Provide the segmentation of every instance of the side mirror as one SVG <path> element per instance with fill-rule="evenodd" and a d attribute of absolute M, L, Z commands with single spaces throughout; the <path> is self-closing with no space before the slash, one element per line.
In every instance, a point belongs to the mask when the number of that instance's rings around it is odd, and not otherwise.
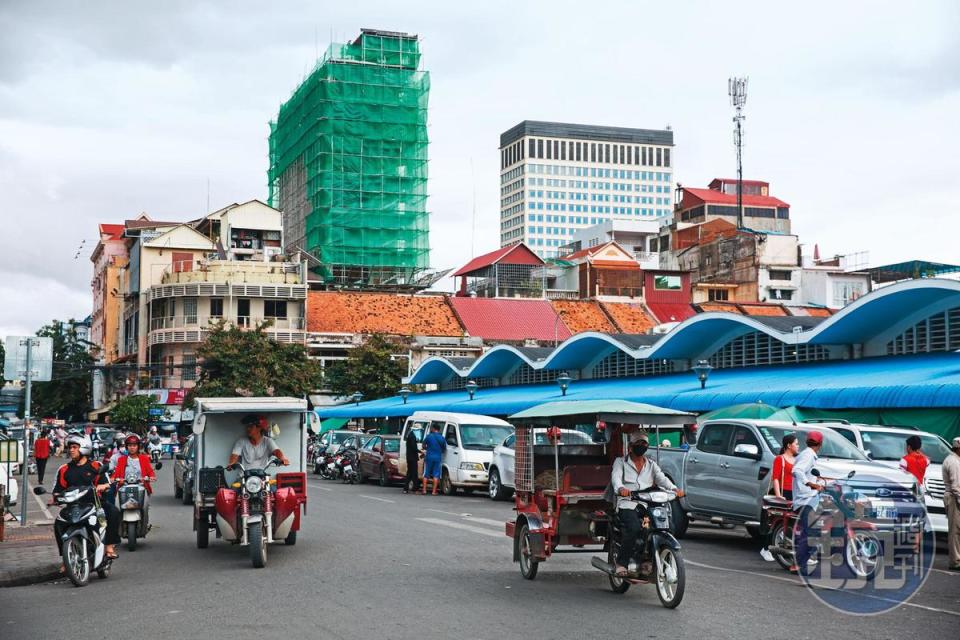
<path fill-rule="evenodd" d="M 33 492 L 34 494 L 39 496 L 40 495 L 46 494 L 47 492 L 45 488 L 41 486 L 37 486 L 33 488 Z"/>
<path fill-rule="evenodd" d="M 848 473 L 847 478 L 849 479 L 853 478 L 856 474 L 856 470 L 852 470 Z"/>
<path fill-rule="evenodd" d="M 163 465 L 162 462 L 158 461 L 155 465 L 154 467 L 157 471 L 158 470 L 162 469 Z"/>
<path fill-rule="evenodd" d="M 758 446 L 754 444 L 742 443 L 735 446 L 733 453 L 734 456 L 759 460 L 761 456 Z"/>

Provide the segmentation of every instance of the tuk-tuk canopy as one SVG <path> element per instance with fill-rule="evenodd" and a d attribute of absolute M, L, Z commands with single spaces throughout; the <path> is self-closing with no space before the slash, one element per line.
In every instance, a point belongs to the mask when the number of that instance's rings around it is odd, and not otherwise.
<path fill-rule="evenodd" d="M 225 397 L 223 398 L 196 398 L 196 405 L 203 413 L 223 413 L 242 412 L 261 413 L 295 411 L 307 411 L 307 400 L 291 397 Z"/>
<path fill-rule="evenodd" d="M 588 416 L 592 419 L 608 422 L 627 424 L 646 424 L 681 425 L 695 422 L 695 414 L 670 409 L 647 404 L 614 399 L 599 400 L 576 400 L 547 402 L 508 416 L 511 421 L 548 424 L 555 418 L 578 416 Z"/>

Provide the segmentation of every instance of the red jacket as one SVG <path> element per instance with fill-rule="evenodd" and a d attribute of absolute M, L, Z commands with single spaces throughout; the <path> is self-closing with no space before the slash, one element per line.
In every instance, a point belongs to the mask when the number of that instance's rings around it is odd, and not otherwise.
<path fill-rule="evenodd" d="M 44 459 L 49 458 L 50 452 L 50 440 L 46 438 L 38 438 L 34 444 L 34 455 L 35 459 Z"/>
<path fill-rule="evenodd" d="M 140 464 L 141 474 L 144 479 L 156 480 L 156 475 L 151 464 L 149 455 L 142 453 L 138 455 Z M 115 480 L 123 480 L 125 477 L 125 471 L 129 454 L 120 457 L 112 477 Z M 148 494 L 152 493 L 152 489 L 149 483 L 146 484 Z"/>

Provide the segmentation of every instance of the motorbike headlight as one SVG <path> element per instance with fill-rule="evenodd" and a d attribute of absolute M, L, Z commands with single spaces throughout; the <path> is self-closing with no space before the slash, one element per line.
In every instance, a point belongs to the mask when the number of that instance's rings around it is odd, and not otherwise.
<path fill-rule="evenodd" d="M 257 476 L 250 476 L 245 481 L 245 488 L 248 493 L 254 494 L 258 493 L 262 490 L 263 486 L 263 482 L 261 478 Z"/>
<path fill-rule="evenodd" d="M 651 515 L 655 518 L 661 518 L 665 516 L 664 512 L 662 508 L 655 508 L 651 510 Z"/>
<path fill-rule="evenodd" d="M 460 469 L 463 470 L 479 471 L 483 471 L 484 469 L 483 465 L 480 463 L 462 462 L 460 465 Z"/>
<path fill-rule="evenodd" d="M 396 459 L 390 459 L 390 464 L 393 466 L 397 466 L 399 465 L 399 461 Z"/>
<path fill-rule="evenodd" d="M 96 515 L 90 515 L 88 518 L 88 524 L 94 527 L 97 523 L 97 519 Z"/>

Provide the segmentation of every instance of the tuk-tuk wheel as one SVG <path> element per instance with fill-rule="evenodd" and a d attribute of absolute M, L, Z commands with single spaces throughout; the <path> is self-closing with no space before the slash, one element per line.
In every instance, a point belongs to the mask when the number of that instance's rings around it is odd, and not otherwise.
<path fill-rule="evenodd" d="M 196 538 L 197 548 L 204 549 L 208 547 L 209 541 L 209 523 L 206 515 L 202 515 L 196 524 Z"/>
<path fill-rule="evenodd" d="M 288 535 L 284 541 L 286 546 L 292 546 L 296 544 L 297 538 L 297 531 L 290 531 Z"/>
<path fill-rule="evenodd" d="M 531 549 L 529 527 L 525 522 L 517 532 L 517 543 L 519 546 L 519 560 L 521 575 L 528 580 L 534 580 L 537 574 L 539 565 L 539 561 L 533 558 Z"/>

